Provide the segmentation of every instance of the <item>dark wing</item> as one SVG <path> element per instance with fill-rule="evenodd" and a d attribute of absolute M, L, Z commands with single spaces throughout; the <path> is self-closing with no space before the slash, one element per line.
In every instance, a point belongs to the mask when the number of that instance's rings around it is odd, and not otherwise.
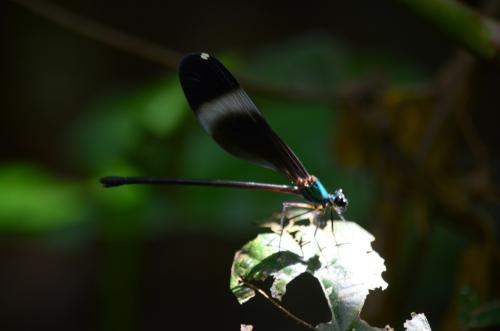
<path fill-rule="evenodd" d="M 272 129 L 263 117 L 255 105 L 228 70 L 215 58 L 205 53 L 189 54 L 183 59 L 180 65 L 180 81 L 186 97 L 191 107 L 204 128 L 223 149 L 237 157 L 250 161 L 259 165 L 277 170 L 295 182 L 308 177 L 308 173 L 300 161 L 293 152 Z"/>

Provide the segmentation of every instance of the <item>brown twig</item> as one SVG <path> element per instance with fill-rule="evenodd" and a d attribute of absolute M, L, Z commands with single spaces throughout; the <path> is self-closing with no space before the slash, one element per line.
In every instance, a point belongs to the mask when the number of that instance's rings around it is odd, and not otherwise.
<path fill-rule="evenodd" d="M 478 65 L 478 61 L 468 54 L 461 50 L 458 50 L 449 63 L 443 70 L 436 83 L 437 99 L 436 107 L 429 122 L 427 129 L 422 139 L 416 155 L 417 164 L 421 165 L 424 163 L 428 153 L 438 133 L 444 125 L 446 120 L 452 115 L 454 116 L 455 124 L 457 128 L 466 142 L 466 146 L 474 157 L 478 170 L 485 176 L 489 176 L 491 169 L 489 162 L 486 144 L 482 140 L 470 117 L 469 111 L 464 106 L 470 104 L 471 94 L 470 90 L 474 87 L 473 81 L 475 72 Z M 481 8 L 481 12 L 493 16 L 497 15 L 500 7 L 495 1 L 486 1 Z M 490 185 L 485 185 L 482 189 L 481 194 L 486 198 L 498 204 L 498 194 L 495 188 Z M 468 187 L 474 191 L 478 191 L 478 187 Z M 488 178 L 485 180 L 489 183 L 492 179 Z M 473 185 L 478 183 L 474 180 Z"/>
<path fill-rule="evenodd" d="M 314 326 L 299 318 L 289 311 L 274 299 L 267 294 L 266 292 L 254 285 L 243 280 L 241 280 L 242 284 L 250 288 L 261 295 L 286 315 L 294 320 L 298 323 L 311 330 L 315 330 Z"/>
<path fill-rule="evenodd" d="M 456 116 L 458 130 L 459 128 L 462 133 L 463 137 L 469 149 L 476 160 L 476 163 L 484 168 L 484 165 L 488 164 L 487 148 L 485 144 L 481 139 L 479 132 L 473 124 L 473 121 L 468 111 L 458 110 Z"/>
<path fill-rule="evenodd" d="M 182 55 L 177 52 L 158 45 L 149 41 L 139 38 L 133 36 L 73 13 L 62 8 L 44 1 L 16 0 L 11 0 L 22 7 L 29 10 L 33 13 L 69 30 L 110 46 L 171 69 L 176 70 Z"/>
<path fill-rule="evenodd" d="M 470 85 L 471 76 L 476 67 L 477 61 L 468 54 L 461 50 L 458 50 L 448 65 L 443 69 L 436 82 L 435 90 L 437 91 L 435 97 L 437 98 L 436 105 L 431 118 L 417 150 L 415 158 L 418 165 L 421 165 L 425 163 L 427 156 L 436 137 L 451 114 L 463 105 L 461 103 L 467 102 L 468 95 L 466 92 Z"/>
<path fill-rule="evenodd" d="M 418 151 L 416 159 L 419 164 L 422 164 L 437 133 L 450 114 L 457 109 L 458 102 L 452 100 L 463 100 L 464 91 L 471 86 L 467 86 L 478 62 L 470 55 L 459 49 L 450 62 L 444 69 L 440 76 L 436 89 L 440 92 L 437 108 L 430 122 L 426 133 L 425 133 Z M 485 145 L 481 140 L 476 130 L 472 124 L 465 125 L 460 122 L 467 113 L 462 109 L 457 111 L 459 126 L 477 161 L 481 160 L 486 163 L 486 150 Z M 500 12 L 500 4 L 496 1 L 485 1 L 481 7 L 480 13 L 494 17 Z M 414 2 L 405 0 L 402 2 Z"/>
<path fill-rule="evenodd" d="M 158 64 L 171 70 L 177 70 L 178 65 L 182 57 L 181 53 L 157 44 L 118 30 L 92 20 L 73 13 L 58 6 L 41 0 L 34 1 L 26 0 L 9 0 L 15 3 L 37 15 L 46 19 L 68 30 L 117 49 L 128 53 L 148 61 Z M 261 94 L 300 100 L 312 100 L 329 104 L 337 102 L 342 97 L 341 93 L 335 93 L 329 89 L 322 89 L 302 87 L 292 87 L 272 84 L 261 82 L 239 73 L 238 78 L 242 84 L 248 89 Z"/>

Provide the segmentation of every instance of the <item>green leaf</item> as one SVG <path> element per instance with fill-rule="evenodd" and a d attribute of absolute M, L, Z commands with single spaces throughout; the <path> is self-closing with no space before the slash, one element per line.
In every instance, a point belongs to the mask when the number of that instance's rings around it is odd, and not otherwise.
<path fill-rule="evenodd" d="M 128 93 L 107 98 L 102 102 L 88 110 L 89 116 L 81 121 L 80 125 L 72 131 L 73 139 L 71 146 L 72 159 L 78 160 L 79 165 L 91 170 L 101 169 L 103 165 L 113 164 L 121 161 L 137 149 L 146 132 L 162 137 L 172 132 L 179 124 L 185 114 L 189 113 L 185 99 L 176 77 L 170 76 L 162 80 L 136 89 Z"/>
<path fill-rule="evenodd" d="M 58 179 L 37 167 L 20 164 L 0 167 L 0 215 L 0 230 L 26 233 L 37 233 L 56 230 L 79 224 L 86 213 L 86 209 L 82 193 L 76 184 Z"/>
<path fill-rule="evenodd" d="M 471 313 L 468 325 L 468 327 L 473 328 L 483 328 L 496 325 L 500 325 L 500 301 L 495 301 L 491 302 L 482 305 L 473 310 Z"/>
<path fill-rule="evenodd" d="M 169 79 L 149 88 L 149 90 L 138 100 L 137 107 L 137 111 L 140 111 L 140 117 L 145 128 L 157 136 L 163 136 L 167 134 L 177 127 L 183 116 L 189 112 L 185 98 L 177 78 Z"/>
<path fill-rule="evenodd" d="M 288 40 L 264 49 L 251 55 L 246 67 L 242 68 L 247 77 L 285 88 L 301 88 L 306 89 L 313 88 L 333 92 L 343 84 L 352 80 L 359 80 L 359 76 L 366 76 L 371 74 L 384 75 L 389 81 L 397 83 L 406 83 L 420 81 L 429 77 L 429 73 L 423 68 L 414 63 L 410 63 L 393 54 L 377 50 L 365 49 L 361 50 L 351 49 L 341 42 L 323 34 L 314 34 Z"/>
<path fill-rule="evenodd" d="M 330 221 L 324 229 L 319 229 L 314 225 L 306 225 L 292 224 L 281 233 L 271 233 L 261 234 L 255 239 L 247 244 L 236 254 L 233 262 L 230 287 L 240 303 L 244 303 L 255 295 L 254 291 L 244 284 L 264 280 L 270 276 L 274 279 L 270 290 L 273 297 L 280 300 L 286 292 L 286 286 L 294 279 L 305 272 L 312 274 L 319 282 L 332 312 L 332 321 L 317 327 L 322 330 L 349 330 L 355 325 L 359 325 L 359 314 L 369 291 L 378 288 L 386 289 L 387 284 L 380 275 L 385 269 L 384 260 L 370 247 L 374 237 L 354 222 L 335 221 L 332 229 Z M 308 217 L 314 217 L 314 211 Z"/>
<path fill-rule="evenodd" d="M 364 321 L 360 319 L 357 319 L 359 320 L 355 320 L 349 327 L 349 330 L 356 331 L 392 331 L 394 330 L 383 329 L 375 327 L 370 326 L 369 324 Z M 336 331 L 339 330 L 335 328 L 332 324 L 328 323 L 325 323 L 318 325 L 316 329 L 319 331 L 330 331 L 334 330 Z"/>
<path fill-rule="evenodd" d="M 120 104 L 117 100 L 89 110 L 89 116 L 81 121 L 78 126 L 71 132 L 72 138 L 70 153 L 70 159 L 77 163 L 79 167 L 89 170 L 93 170 L 100 169 L 104 166 L 118 162 L 131 152 L 138 143 L 140 136 L 140 130 L 133 115 L 125 104 Z"/>
<path fill-rule="evenodd" d="M 405 321 L 404 326 L 407 331 L 431 331 L 430 325 L 429 324 L 424 314 L 420 313 L 421 314 L 412 313 L 411 316 L 411 320 L 407 320 Z"/>
<path fill-rule="evenodd" d="M 500 325 L 500 301 L 494 301 L 482 304 L 480 302 L 479 296 L 470 288 L 466 287 L 461 291 L 459 304 L 460 318 L 467 328 L 483 328 L 495 325 Z"/>

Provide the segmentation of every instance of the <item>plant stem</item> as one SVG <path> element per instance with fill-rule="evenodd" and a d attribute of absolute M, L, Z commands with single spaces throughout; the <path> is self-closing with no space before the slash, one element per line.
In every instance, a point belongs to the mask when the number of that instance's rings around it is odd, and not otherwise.
<path fill-rule="evenodd" d="M 171 69 L 176 70 L 182 55 L 179 53 L 156 44 L 120 31 L 73 13 L 53 4 L 43 1 L 17 0 L 10 0 L 38 15 L 66 29 L 126 52 Z"/>
<path fill-rule="evenodd" d="M 245 286 L 250 288 L 255 291 L 261 295 L 269 301 L 276 307 L 286 315 L 305 327 L 312 330 L 316 330 L 314 326 L 299 318 L 289 311 L 274 299 L 267 294 L 266 292 L 254 285 L 243 280 L 241 280 L 242 284 Z"/>
<path fill-rule="evenodd" d="M 500 25 L 494 20 L 477 12 L 454 0 L 398 0 L 420 15 L 423 16 L 457 42 L 477 56 L 486 59 L 500 62 Z"/>
<path fill-rule="evenodd" d="M 155 63 L 171 70 L 177 70 L 178 64 L 182 58 L 182 54 L 176 51 L 155 43 L 113 28 L 109 26 L 71 12 L 61 7 L 42 0 L 33 1 L 31 0 L 9 0 L 12 2 L 53 23 L 57 24 L 65 29 L 112 47 L 153 63 Z M 254 81 L 256 79 L 239 74 L 238 79 L 246 88 L 255 92 L 271 96 L 283 97 L 291 99 L 320 101 L 329 104 L 338 102 L 343 94 L 334 92 L 329 89 L 310 88 L 306 86 L 300 87 L 290 87 Z M 368 77 L 371 79 L 368 83 L 372 83 L 373 77 Z"/>

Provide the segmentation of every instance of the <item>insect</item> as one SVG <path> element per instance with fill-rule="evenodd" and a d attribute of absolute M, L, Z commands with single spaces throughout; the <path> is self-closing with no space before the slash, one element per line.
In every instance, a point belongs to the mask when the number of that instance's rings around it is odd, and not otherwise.
<path fill-rule="evenodd" d="M 316 222 L 319 227 L 324 227 L 327 217 L 331 217 L 335 211 L 341 218 L 349 202 L 340 188 L 332 194 L 327 191 L 318 178 L 310 174 L 287 144 L 275 133 L 250 98 L 230 72 L 214 57 L 206 53 L 194 53 L 184 57 L 180 64 L 179 75 L 183 91 L 189 104 L 202 126 L 219 145 L 230 154 L 258 165 L 276 170 L 290 180 L 293 185 L 285 185 L 227 180 L 200 180 L 176 178 L 141 177 L 121 177 L 117 176 L 105 177 L 100 180 L 105 187 L 112 187 L 127 184 L 164 184 L 226 187 L 295 194 L 303 197 L 308 203 L 285 202 L 282 207 L 281 224 L 285 222 L 287 209 L 297 207 L 316 212 Z"/>

